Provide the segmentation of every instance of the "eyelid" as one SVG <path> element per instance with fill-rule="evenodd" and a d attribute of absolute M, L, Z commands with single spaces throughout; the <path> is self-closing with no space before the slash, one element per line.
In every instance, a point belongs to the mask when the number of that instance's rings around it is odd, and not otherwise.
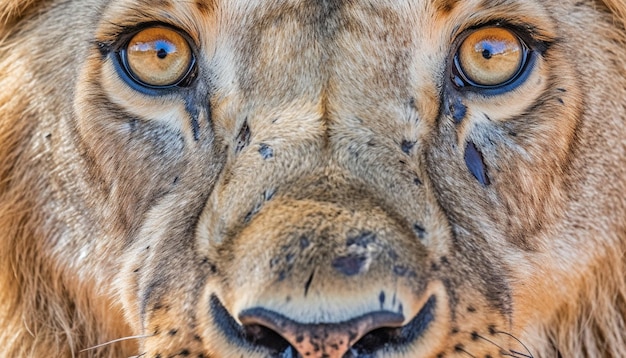
<path fill-rule="evenodd" d="M 535 48 L 536 46 L 545 51 L 546 46 L 541 46 L 541 43 L 534 40 L 528 40 L 531 36 L 525 33 L 517 26 L 499 21 L 484 24 L 481 26 L 474 26 L 463 31 L 456 38 L 453 42 L 449 56 L 448 65 L 449 80 L 455 90 L 461 92 L 475 92 L 487 96 L 499 95 L 510 91 L 516 88 L 525 82 L 532 72 L 532 68 L 534 68 L 538 58 L 542 54 Z M 459 72 L 458 53 L 460 47 L 468 36 L 475 32 L 490 27 L 496 27 L 506 29 L 519 38 L 523 48 L 523 62 L 516 74 L 509 80 L 501 84 L 494 86 L 485 86 L 474 83 L 470 80 L 462 72 Z"/>
<path fill-rule="evenodd" d="M 114 44 L 110 46 L 110 54 L 113 60 L 113 64 L 118 74 L 123 81 L 132 88 L 137 91 L 145 94 L 154 96 L 166 94 L 190 86 L 197 76 L 198 67 L 197 62 L 197 47 L 191 37 L 184 31 L 168 24 L 150 22 L 137 25 L 126 29 L 119 35 Z M 159 86 L 151 85 L 136 77 L 131 69 L 127 59 L 127 47 L 134 37 L 142 31 L 151 28 L 163 28 L 171 30 L 175 32 L 185 40 L 191 52 L 191 59 L 187 70 L 180 78 L 180 80 L 168 85 Z"/>

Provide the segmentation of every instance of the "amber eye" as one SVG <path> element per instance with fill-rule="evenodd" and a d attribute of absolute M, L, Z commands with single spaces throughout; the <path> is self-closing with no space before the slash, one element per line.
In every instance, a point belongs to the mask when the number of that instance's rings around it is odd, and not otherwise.
<path fill-rule="evenodd" d="M 194 62 L 193 54 L 189 44 L 185 38 L 175 30 L 164 27 L 151 27 L 136 33 L 130 40 L 122 53 L 124 64 L 131 77 L 142 85 L 149 87 L 168 87 L 180 84 L 190 72 Z"/>
<path fill-rule="evenodd" d="M 489 27 L 475 30 L 465 38 L 458 49 L 455 60 L 458 72 L 472 85 L 486 87 L 494 87 L 503 85 L 515 78 L 522 68 L 525 60 L 525 46 L 515 34 L 509 30 L 498 27 Z"/>

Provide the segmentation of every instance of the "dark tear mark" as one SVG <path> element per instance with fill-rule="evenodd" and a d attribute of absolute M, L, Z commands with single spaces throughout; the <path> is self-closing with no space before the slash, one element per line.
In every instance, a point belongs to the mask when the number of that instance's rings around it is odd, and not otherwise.
<path fill-rule="evenodd" d="M 416 142 L 417 141 L 413 141 L 403 140 L 401 144 L 402 151 L 406 154 L 410 154 L 411 149 L 415 146 Z"/>
<path fill-rule="evenodd" d="M 312 271 L 310 275 L 305 284 L 304 296 L 306 297 L 308 293 L 310 287 L 314 277 L 315 271 Z"/>
<path fill-rule="evenodd" d="M 200 111 L 193 98 L 188 98 L 185 102 L 185 108 L 188 113 L 190 117 L 191 127 L 193 135 L 194 140 L 197 141 L 199 140 L 199 134 L 200 128 L 198 119 Z"/>
<path fill-rule="evenodd" d="M 199 133 L 200 129 L 198 121 L 196 117 L 192 117 L 191 122 L 192 129 L 194 140 L 197 141 L 199 140 Z"/>
<path fill-rule="evenodd" d="M 237 137 L 237 141 L 235 147 L 235 153 L 238 153 L 242 151 L 245 147 L 249 145 L 250 141 L 251 135 L 250 129 L 246 119 Z"/>
<path fill-rule="evenodd" d="M 347 276 L 353 276 L 359 274 L 363 268 L 367 260 L 367 257 L 361 254 L 347 254 L 349 255 L 342 256 L 335 258 L 332 262 L 332 266 L 333 268 Z"/>
<path fill-rule="evenodd" d="M 274 151 L 272 147 L 265 143 L 261 143 L 260 145 L 259 143 L 259 152 L 263 158 L 263 159 L 267 160 L 274 157 Z"/>
<path fill-rule="evenodd" d="M 464 157 L 467 167 L 472 175 L 484 186 L 490 185 L 490 179 L 488 178 L 487 171 L 481 152 L 477 148 L 473 142 L 467 142 Z"/>
<path fill-rule="evenodd" d="M 196 103 L 196 99 L 190 96 L 190 97 L 186 99 L 185 104 L 185 108 L 188 113 L 190 117 L 190 122 L 194 140 L 197 141 L 199 140 L 200 125 L 198 119 L 200 115 L 200 108 Z M 207 113 L 210 113 L 208 109 Z M 207 114 L 207 118 L 209 115 Z"/>

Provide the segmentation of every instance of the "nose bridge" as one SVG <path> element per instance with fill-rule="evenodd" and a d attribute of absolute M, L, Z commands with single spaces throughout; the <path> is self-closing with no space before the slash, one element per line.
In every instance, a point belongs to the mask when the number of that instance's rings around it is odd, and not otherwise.
<path fill-rule="evenodd" d="M 228 260 L 216 257 L 225 276 L 218 294 L 234 317 L 254 306 L 281 315 L 269 318 L 257 312 L 239 317 L 244 325 L 262 325 L 283 337 L 303 355 L 318 344 L 316 335 L 329 334 L 320 342 L 334 349 L 318 356 L 345 357 L 358 337 L 377 327 L 353 319 L 377 312 L 393 313 L 404 319 L 382 325 L 394 328 L 416 317 L 433 291 L 429 285 L 433 273 L 426 269 L 432 261 L 426 248 L 433 242 L 449 235 L 428 188 L 427 178 L 422 171 L 419 138 L 428 127 L 420 127 L 414 98 L 408 85 L 407 60 L 401 47 L 385 42 L 385 30 L 400 30 L 392 25 L 394 16 L 382 17 L 364 10 L 345 12 L 346 19 L 338 8 L 325 23 L 301 21 L 285 12 L 271 21 L 264 21 L 253 42 L 255 55 L 247 53 L 237 76 L 239 87 L 232 92 L 238 96 L 236 117 L 241 129 L 231 130 L 239 135 L 199 224 L 202 242 L 211 242 L 206 251 L 216 255 L 228 255 Z M 266 31 L 274 31 L 271 43 L 264 43 Z M 354 328 L 358 331 L 354 338 L 345 334 Z M 333 32 L 319 30 L 333 23 Z M 393 38 L 402 40 L 409 35 L 393 34 Z M 229 113 L 217 107 L 216 113 Z M 352 322 L 349 328 L 341 322 Z"/>
<path fill-rule="evenodd" d="M 399 31 L 398 26 L 392 26 L 393 15 L 379 20 L 375 14 L 352 19 L 342 19 L 340 15 L 334 14 L 334 28 L 332 36 L 319 30 L 326 25 L 313 22 L 298 22 L 286 12 L 277 18 L 263 23 L 255 48 L 258 56 L 246 56 L 248 63 L 242 63 L 239 78 L 241 93 L 239 108 L 246 108 L 245 113 L 238 113 L 240 128 L 231 131 L 238 134 L 227 165 L 209 200 L 201 227 L 212 231 L 205 233 L 206 240 L 219 241 L 234 237 L 251 224 L 272 200 L 278 197 L 342 204 L 349 211 L 360 212 L 373 205 L 380 209 L 382 222 L 391 221 L 401 235 L 416 236 L 425 243 L 445 231 L 445 227 L 425 224 L 443 222 L 427 186 L 427 177 L 422 169 L 420 140 L 429 129 L 419 118 L 408 81 L 407 61 L 400 47 L 384 42 L 385 25 L 394 31 Z M 266 36 L 278 41 L 264 45 L 264 33 L 277 30 L 278 36 Z M 368 16 L 378 19 L 368 30 L 364 25 Z M 276 70 L 268 67 L 281 68 L 281 76 L 266 75 Z M 337 224 L 360 228 L 348 220 Z M 376 58 L 367 58 L 366 52 L 377 53 Z M 324 213 L 326 206 L 320 205 L 318 214 Z M 402 40 L 405 36 L 394 33 L 394 38 Z M 294 220 L 292 227 L 297 227 L 298 219 Z M 217 113 L 228 112 L 219 107 Z M 275 212 L 287 211 L 287 206 Z M 353 27 L 340 25 L 349 22 Z"/>

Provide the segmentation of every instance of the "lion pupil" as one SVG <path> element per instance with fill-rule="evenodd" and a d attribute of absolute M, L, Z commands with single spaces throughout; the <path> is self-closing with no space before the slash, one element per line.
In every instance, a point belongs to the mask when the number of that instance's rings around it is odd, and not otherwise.
<path fill-rule="evenodd" d="M 160 59 L 164 59 L 168 54 L 167 50 L 166 50 L 162 48 L 157 51 L 157 57 Z"/>
<path fill-rule="evenodd" d="M 491 59 L 492 55 L 491 51 L 488 49 L 484 49 L 482 52 L 482 54 L 483 58 L 487 59 Z"/>

